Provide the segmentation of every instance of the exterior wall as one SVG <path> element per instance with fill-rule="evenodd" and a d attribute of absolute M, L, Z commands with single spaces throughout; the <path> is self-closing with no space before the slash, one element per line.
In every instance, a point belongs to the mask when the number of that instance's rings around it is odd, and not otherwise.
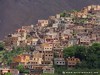
<path fill-rule="evenodd" d="M 90 38 L 88 37 L 81 37 L 80 40 L 80 42 L 82 42 L 85 43 L 83 42 L 90 43 Z"/>
<path fill-rule="evenodd" d="M 54 74 L 55 69 L 51 67 L 44 67 L 43 69 L 43 73 L 50 73 Z"/>
<path fill-rule="evenodd" d="M 17 32 L 20 36 L 20 40 L 26 40 L 27 33 L 25 29 L 18 29 Z"/>
<path fill-rule="evenodd" d="M 28 32 L 30 32 L 33 28 L 35 26 L 32 25 L 30 26 L 22 26 L 22 29 L 24 29 Z"/>
<path fill-rule="evenodd" d="M 41 75 L 43 72 L 43 68 L 42 70 L 43 66 L 31 65 L 29 65 L 28 68 L 30 68 L 30 75 Z"/>
<path fill-rule="evenodd" d="M 54 28 L 58 28 L 58 24 L 56 23 L 51 26 Z"/>
<path fill-rule="evenodd" d="M 44 61 L 51 61 L 49 62 L 53 61 L 54 55 L 53 57 L 53 52 L 51 51 L 44 51 Z"/>
<path fill-rule="evenodd" d="M 63 58 L 63 49 L 60 48 L 56 49 L 55 47 L 54 52 L 54 57 L 57 58 Z"/>
<path fill-rule="evenodd" d="M 68 42 L 68 47 L 73 46 L 73 42 L 71 41 Z"/>
<path fill-rule="evenodd" d="M 32 45 L 37 45 L 37 43 L 38 39 L 33 39 L 32 41 Z"/>
<path fill-rule="evenodd" d="M 50 38 L 45 38 L 44 41 L 45 39 L 45 43 L 52 43 L 53 41 L 53 39 L 49 37 Z"/>
<path fill-rule="evenodd" d="M 52 51 L 52 47 L 44 47 L 44 51 Z"/>
<path fill-rule="evenodd" d="M 68 17 L 67 16 L 65 20 L 68 22 L 72 22 L 72 18 Z"/>
<path fill-rule="evenodd" d="M 38 24 L 43 27 L 48 25 L 49 21 L 48 23 L 48 20 L 38 20 Z"/>
<path fill-rule="evenodd" d="M 32 45 L 37 45 L 37 41 L 33 41 L 35 42 L 32 42 Z"/>
<path fill-rule="evenodd" d="M 0 71 L 0 75 L 4 74 L 9 72 L 13 74 L 11 75 L 19 75 L 19 71 L 16 69 L 2 69 L 1 67 Z"/>
<path fill-rule="evenodd" d="M 30 57 L 26 55 L 20 55 L 16 57 L 12 60 L 15 62 L 21 63 L 25 63 L 29 62 Z"/>
<path fill-rule="evenodd" d="M 38 51 L 34 51 L 34 52 L 30 54 L 30 59 L 28 63 L 28 64 L 33 65 L 38 65 L 42 64 L 43 59 L 41 58 L 43 58 L 43 54 Z"/>
<path fill-rule="evenodd" d="M 42 60 L 43 62 L 42 58 L 38 58 L 36 57 L 34 58 L 33 56 L 32 60 L 29 61 L 28 64 L 33 65 L 37 65 L 42 64 Z"/>
<path fill-rule="evenodd" d="M 56 65 L 60 65 L 61 66 L 65 65 L 65 61 L 64 58 L 54 58 L 54 64 Z"/>
<path fill-rule="evenodd" d="M 58 34 L 53 32 L 50 32 L 46 33 L 47 36 L 51 36 L 51 38 L 57 38 L 58 36 Z"/>
<path fill-rule="evenodd" d="M 53 47 L 53 45 L 48 43 L 45 43 L 41 45 L 41 46 L 44 52 L 45 51 L 52 51 Z"/>
<path fill-rule="evenodd" d="M 60 18 L 60 14 L 57 14 L 56 17 L 57 18 L 59 19 Z"/>
<path fill-rule="evenodd" d="M 67 65 L 69 67 L 73 67 L 78 63 L 80 63 L 80 60 L 77 58 L 72 57 L 71 59 L 70 57 L 66 59 Z"/>

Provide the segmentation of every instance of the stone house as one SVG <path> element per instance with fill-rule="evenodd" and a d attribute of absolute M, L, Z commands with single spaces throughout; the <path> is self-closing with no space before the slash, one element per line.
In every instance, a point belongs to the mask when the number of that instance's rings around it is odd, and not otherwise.
<path fill-rule="evenodd" d="M 27 67 L 30 68 L 30 72 L 28 73 L 31 75 L 41 75 L 43 72 L 43 66 L 41 65 L 32 65 Z"/>
<path fill-rule="evenodd" d="M 42 27 L 44 27 L 48 25 L 49 23 L 49 21 L 47 20 L 38 20 L 38 25 Z"/>
<path fill-rule="evenodd" d="M 54 58 L 54 63 L 55 65 L 64 66 L 65 65 L 65 61 L 64 58 Z"/>
<path fill-rule="evenodd" d="M 48 36 L 52 38 L 57 38 L 58 36 L 59 38 L 58 33 L 54 32 L 50 32 L 46 33 L 46 36 Z"/>
<path fill-rule="evenodd" d="M 47 73 L 54 74 L 55 69 L 54 68 L 49 66 L 45 66 L 44 68 L 43 66 L 43 73 Z"/>
<path fill-rule="evenodd" d="M 63 48 L 60 48 L 58 47 L 53 49 L 55 59 L 56 58 L 63 58 Z"/>
<path fill-rule="evenodd" d="M 26 54 L 22 54 L 20 55 L 19 55 L 13 58 L 13 62 L 16 63 L 24 64 L 24 65 L 28 63 L 30 59 L 30 56 Z"/>
<path fill-rule="evenodd" d="M 3 68 L 0 68 L 0 75 L 6 75 L 4 74 L 9 72 L 13 75 L 19 75 L 19 71 L 16 69 Z"/>
<path fill-rule="evenodd" d="M 42 64 L 49 64 L 53 65 L 53 60 L 54 56 L 53 51 L 43 51 L 43 60 Z"/>
<path fill-rule="evenodd" d="M 26 40 L 27 35 L 27 31 L 24 29 L 18 29 L 17 32 L 20 36 L 21 41 Z"/>
<path fill-rule="evenodd" d="M 27 33 L 31 32 L 32 31 L 34 26 L 32 25 L 28 26 L 22 26 L 22 29 L 25 29 Z"/>
<path fill-rule="evenodd" d="M 53 47 L 53 44 L 45 43 L 44 42 L 41 46 L 41 49 L 44 51 L 52 51 Z"/>
<path fill-rule="evenodd" d="M 85 45 L 89 45 L 91 42 L 91 41 L 90 37 L 86 36 L 81 36 L 81 38 L 79 40 L 79 44 Z"/>
<path fill-rule="evenodd" d="M 53 43 L 54 40 L 50 37 L 48 36 L 46 37 L 44 37 L 44 42 L 47 43 Z"/>
<path fill-rule="evenodd" d="M 35 51 L 30 54 L 30 59 L 28 63 L 26 64 L 29 65 L 38 65 L 42 64 L 43 58 L 43 53 L 40 53 L 39 51 Z"/>
<path fill-rule="evenodd" d="M 67 45 L 68 47 L 73 46 L 79 44 L 79 40 L 76 38 L 71 38 L 70 40 L 69 38 Z"/>
<path fill-rule="evenodd" d="M 66 59 L 67 68 L 68 67 L 70 68 L 75 67 L 75 64 L 76 66 L 79 62 L 80 64 L 80 59 L 78 58 L 72 57 L 69 57 L 67 58 Z"/>
<path fill-rule="evenodd" d="M 27 38 L 27 45 L 29 45 L 36 46 L 39 39 L 37 38 Z"/>

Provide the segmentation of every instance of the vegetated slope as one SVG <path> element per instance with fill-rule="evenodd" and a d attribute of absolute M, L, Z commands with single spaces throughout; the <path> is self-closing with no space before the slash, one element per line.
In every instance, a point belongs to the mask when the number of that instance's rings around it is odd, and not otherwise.
<path fill-rule="evenodd" d="M 52 15 L 56 15 L 54 14 L 59 13 L 63 11 L 64 10 L 79 9 L 83 8 L 85 6 L 93 4 L 100 4 L 100 0 L 0 0 L 0 39 L 1 39 L 6 35 L 9 33 L 11 33 L 15 31 L 15 29 L 16 29 L 22 26 L 23 25 L 27 25 L 34 24 L 36 23 L 38 19 L 44 19 L 48 18 L 48 16 Z"/>

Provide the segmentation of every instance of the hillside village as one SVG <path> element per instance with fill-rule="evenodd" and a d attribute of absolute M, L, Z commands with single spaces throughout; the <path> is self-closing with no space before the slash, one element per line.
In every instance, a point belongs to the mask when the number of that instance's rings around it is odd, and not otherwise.
<path fill-rule="evenodd" d="M 65 11 L 60 14 L 56 14 L 56 16 L 51 16 L 46 20 L 38 20 L 38 22 L 36 25 L 22 26 L 22 28 L 17 29 L 16 32 L 5 37 L 3 41 L 5 46 L 4 45 L 5 50 L 9 52 L 12 51 L 17 48 L 20 47 L 23 49 L 23 52 L 19 53 L 19 55 L 14 56 L 9 66 L 7 64 L 5 69 L 2 67 L 0 70 L 0 74 L 4 75 L 4 73 L 9 72 L 14 73 L 11 75 L 19 75 L 19 71 L 16 68 L 19 64 L 24 65 L 25 68 L 28 69 L 30 74 L 28 75 L 40 75 L 43 73 L 54 73 L 55 71 L 54 65 L 63 66 L 67 66 L 70 68 L 75 67 L 76 64 L 81 62 L 81 60 L 80 59 L 73 56 L 74 57 L 69 57 L 65 58 L 63 54 L 63 50 L 65 47 L 69 47 L 77 45 L 87 46 L 91 46 L 94 43 L 100 43 L 100 5 L 89 5 L 91 6 L 84 7 L 82 10 L 78 11 L 74 10 L 69 12 Z M 5 66 L 3 62 L 2 66 L 4 66 Z"/>

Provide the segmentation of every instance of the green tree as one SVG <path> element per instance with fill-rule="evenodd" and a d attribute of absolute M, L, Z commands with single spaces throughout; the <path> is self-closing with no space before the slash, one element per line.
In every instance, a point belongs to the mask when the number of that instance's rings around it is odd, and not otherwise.
<path fill-rule="evenodd" d="M 55 75 L 57 74 L 46 73 L 41 74 L 44 75 Z"/>
<path fill-rule="evenodd" d="M 21 73 L 23 73 L 25 68 L 24 69 L 24 65 L 18 65 L 17 68 L 20 72 Z"/>
<path fill-rule="evenodd" d="M 98 66 L 98 59 L 97 55 L 93 53 L 94 54 L 89 54 L 87 57 L 86 61 L 87 61 L 88 68 L 92 68 L 90 69 L 94 68 L 97 68 Z"/>
<path fill-rule="evenodd" d="M 7 73 L 3 74 L 5 75 L 13 75 L 9 72 Z"/>
<path fill-rule="evenodd" d="M 63 51 L 64 55 L 65 58 L 70 56 L 70 57 L 74 56 L 82 60 L 86 58 L 87 52 L 87 48 L 84 46 L 72 46 L 67 48 L 66 49 L 65 47 Z"/>
<path fill-rule="evenodd" d="M 0 42 L 0 51 L 4 50 L 4 43 L 2 42 Z"/>
<path fill-rule="evenodd" d="M 76 46 L 75 49 L 75 57 L 79 58 L 81 60 L 85 60 L 86 58 L 87 52 L 87 48 L 84 46 Z"/>
<path fill-rule="evenodd" d="M 97 51 L 99 51 L 100 49 L 100 43 L 95 43 L 91 45 L 93 46 L 92 47 Z"/>
<path fill-rule="evenodd" d="M 65 17 L 66 15 L 66 11 L 63 11 L 60 15 L 61 17 Z"/>
<path fill-rule="evenodd" d="M 28 71 L 24 66 L 25 65 L 18 65 L 16 68 L 21 72 L 19 73 L 23 73 L 28 74 L 29 73 L 29 69 Z"/>
<path fill-rule="evenodd" d="M 100 43 L 95 43 L 92 45 L 87 47 L 85 46 L 74 46 L 66 48 L 63 50 L 64 54 L 65 59 L 66 58 L 70 56 L 70 57 L 75 56 L 75 57 L 80 59 L 81 61 L 82 62 L 78 64 L 77 63 L 76 68 L 87 68 L 91 69 L 100 68 Z"/>
<path fill-rule="evenodd" d="M 75 47 L 73 45 L 72 47 L 64 48 L 64 51 L 63 49 L 64 56 L 65 58 L 75 56 Z"/>
<path fill-rule="evenodd" d="M 81 61 L 81 63 L 77 63 L 76 68 L 75 66 L 76 69 L 81 68 L 82 69 L 87 68 L 87 62 L 85 61 Z"/>
<path fill-rule="evenodd" d="M 6 51 L 3 56 L 3 62 L 8 65 L 10 65 L 10 63 L 11 63 L 13 58 L 18 55 L 23 53 L 24 51 L 22 48 L 18 47 L 19 48 L 15 48 L 11 51 L 10 52 Z"/>

